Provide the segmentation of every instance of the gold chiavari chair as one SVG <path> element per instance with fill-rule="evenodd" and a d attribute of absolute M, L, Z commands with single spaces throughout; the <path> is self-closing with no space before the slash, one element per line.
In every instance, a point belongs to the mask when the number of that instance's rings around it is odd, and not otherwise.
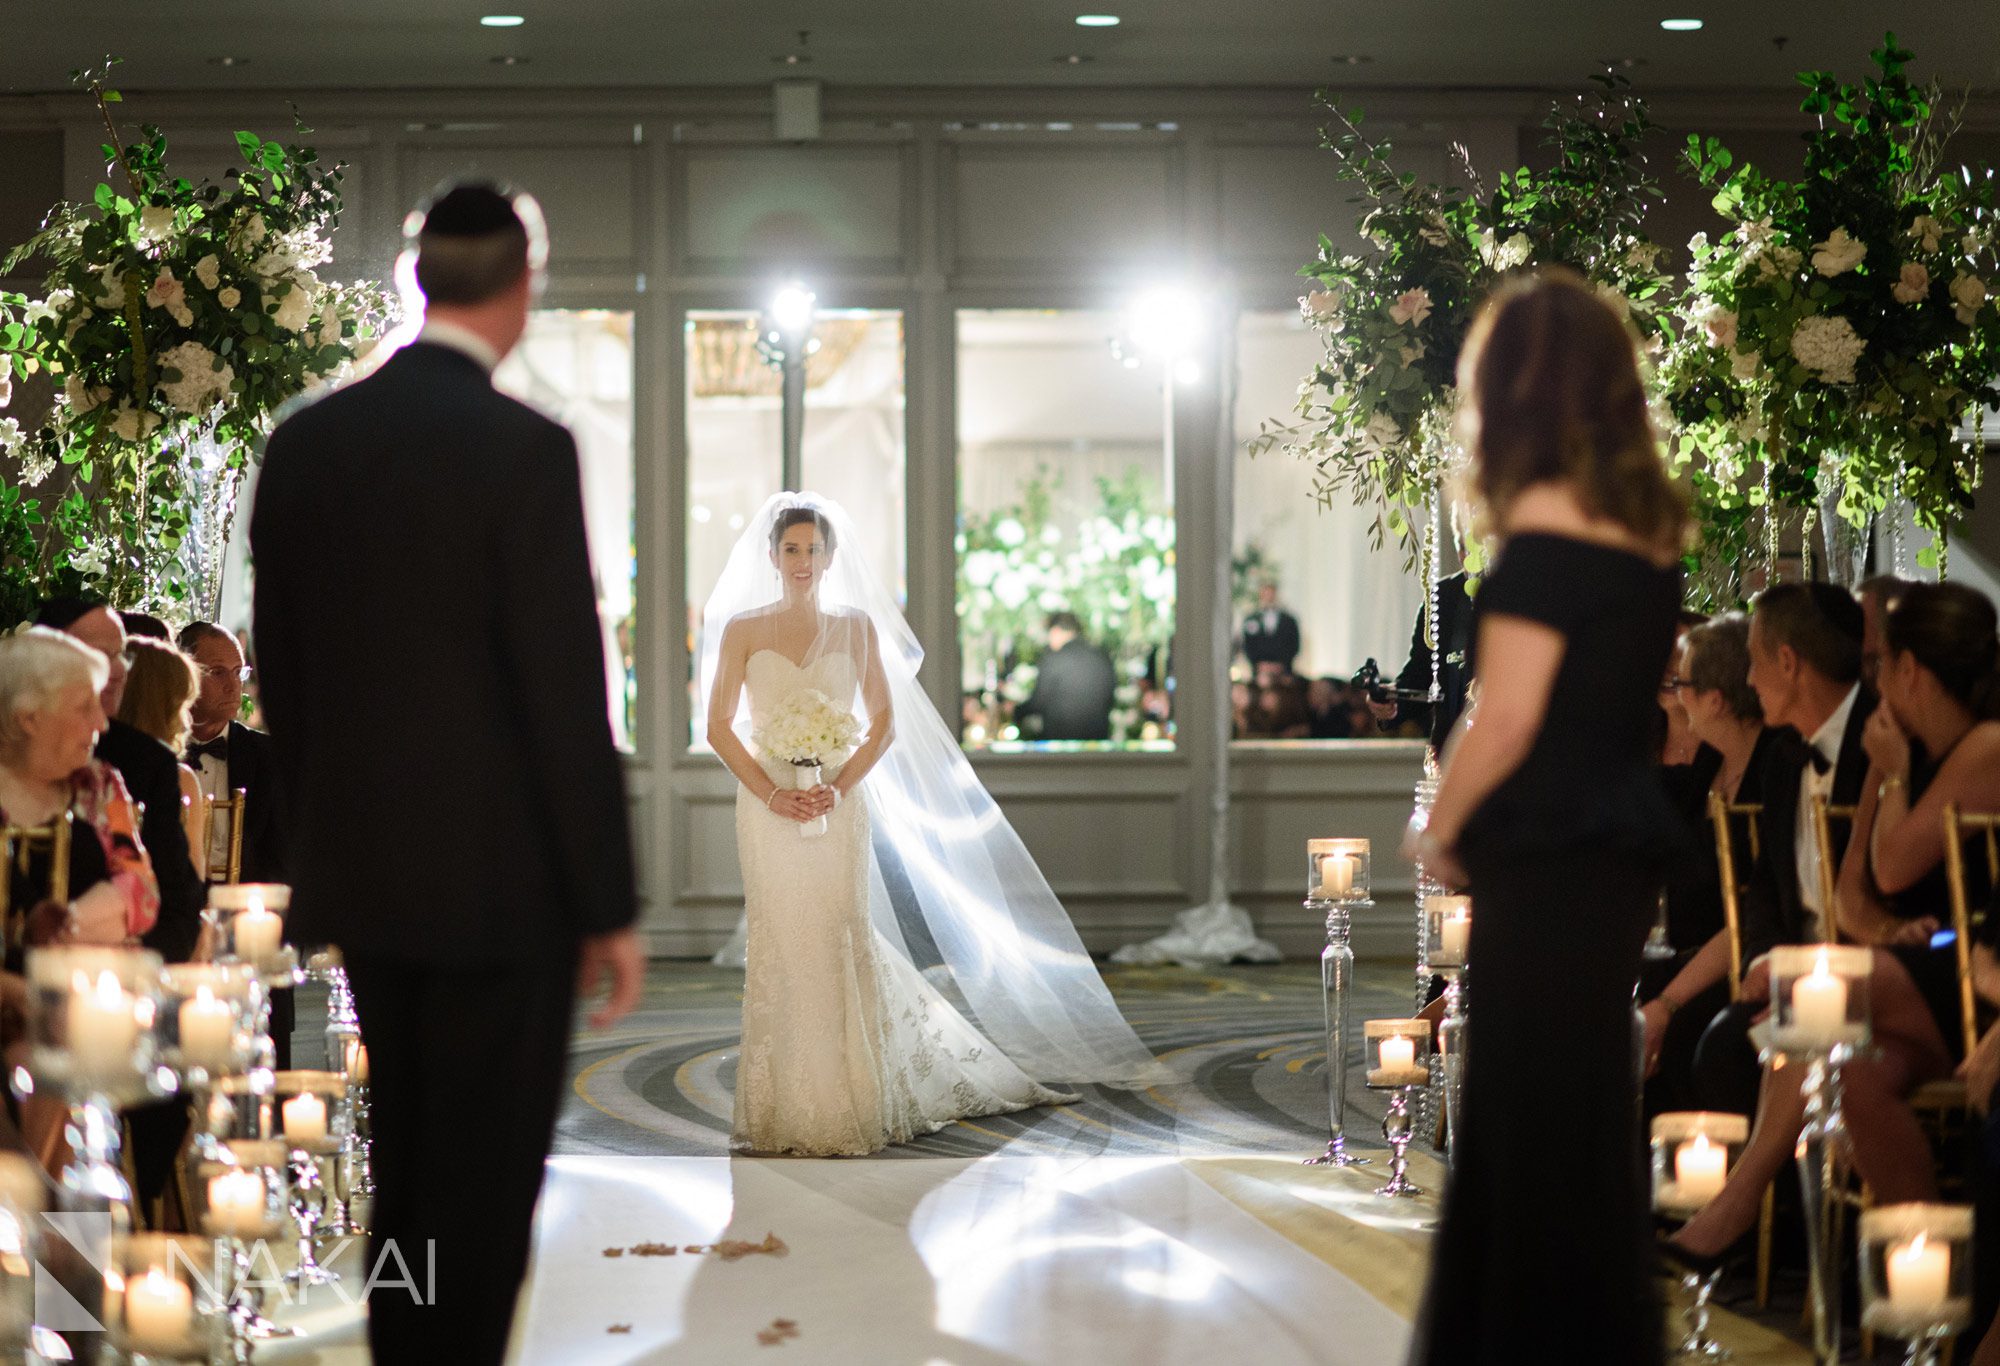
<path fill-rule="evenodd" d="M 1947 803 L 1943 813 L 1944 852 L 1954 943 L 1958 1013 L 1964 1056 L 1970 1057 L 1978 1043 L 1978 1011 L 1972 971 L 1971 935 L 1975 916 L 1983 916 L 1985 909 L 1971 907 L 1966 872 L 1966 846 L 1975 834 L 1983 833 L 1989 881 L 2000 886 L 2000 813 L 1963 813 L 1955 803 Z M 1969 1099 L 1964 1083 L 1954 1077 L 1925 1084 L 1912 1096 L 1911 1103 L 1921 1118 L 1968 1111 Z"/>
<path fill-rule="evenodd" d="M 28 908 L 23 908 L 18 919 L 11 904 L 12 877 L 16 868 L 24 875 L 29 871 L 29 861 L 36 849 L 47 849 L 51 858 L 47 892 L 49 899 L 66 904 L 69 898 L 70 847 L 73 831 L 73 815 L 66 810 L 47 825 L 36 827 L 0 826 L 0 885 L 0 926 L 4 926 L 8 943 L 19 948 Z"/>
<path fill-rule="evenodd" d="M 214 822 L 218 813 L 226 814 L 230 823 L 224 862 L 221 868 L 211 867 L 207 868 L 207 881 L 214 885 L 228 885 L 240 882 L 247 801 L 247 789 L 233 788 L 230 798 L 220 798 L 210 795 L 204 797 L 206 816 L 204 824 L 204 838 L 206 850 L 212 854 Z"/>
<path fill-rule="evenodd" d="M 1810 805 L 1812 833 L 1816 845 L 1822 936 L 1826 943 L 1837 943 L 1840 938 L 1835 902 L 1839 865 L 1839 859 L 1835 856 L 1831 825 L 1834 820 L 1853 822 L 1858 808 L 1851 805 L 1834 805 L 1815 795 Z"/>

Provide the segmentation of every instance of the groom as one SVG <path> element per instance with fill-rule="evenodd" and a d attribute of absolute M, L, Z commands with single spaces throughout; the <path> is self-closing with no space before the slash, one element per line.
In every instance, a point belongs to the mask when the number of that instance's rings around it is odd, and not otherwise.
<path fill-rule="evenodd" d="M 459 184 L 411 217 L 416 280 L 426 299 L 422 331 L 374 374 L 298 410 L 271 435 L 250 525 L 262 697 L 292 818 L 293 942 L 342 946 L 370 1056 L 376 1184 L 369 1333 L 376 1363 L 501 1363 L 529 1250 L 529 1229 L 562 1088 L 573 1001 L 608 972 L 611 997 L 590 1023 L 604 1029 L 636 1004 L 644 971 L 623 785 L 606 713 L 606 686 L 574 443 L 566 430 L 494 390 L 489 374 L 523 335 L 547 251 L 533 200 L 482 184 Z"/>

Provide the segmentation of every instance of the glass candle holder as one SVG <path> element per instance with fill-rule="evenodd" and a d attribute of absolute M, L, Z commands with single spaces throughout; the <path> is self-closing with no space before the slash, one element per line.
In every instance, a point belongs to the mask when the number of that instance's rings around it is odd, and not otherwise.
<path fill-rule="evenodd" d="M 55 946 L 30 950 L 26 957 L 29 1068 L 36 1086 L 52 1089 L 74 1100 L 92 1096 L 120 1105 L 167 1095 L 174 1090 L 175 1076 L 163 1066 L 157 1030 L 162 1006 L 162 962 L 158 953 L 132 948 Z"/>
<path fill-rule="evenodd" d="M 1864 1210 L 1859 1223 L 1861 1322 L 1864 1328 L 1918 1345 L 1962 1332 L 1970 1323 L 1973 1305 L 1972 1256 L 1973 1212 L 1970 1206 L 1910 1203 Z"/>
<path fill-rule="evenodd" d="M 284 936 L 284 918 L 290 907 L 291 888 L 283 884 L 244 883 L 212 887 L 208 904 L 218 932 L 218 959 L 244 961 L 267 973 L 278 971 Z"/>
<path fill-rule="evenodd" d="M 122 1237 L 113 1246 L 113 1266 L 107 1270 L 104 1321 L 114 1345 L 136 1366 L 209 1360 L 216 1316 L 221 1307 L 212 1279 L 212 1246 L 206 1238 L 145 1232 Z"/>
<path fill-rule="evenodd" d="M 276 1128 L 274 1136 L 282 1138 L 296 1152 L 325 1157 L 340 1150 L 348 1128 L 343 1104 L 349 1085 L 342 1073 L 322 1070 L 289 1070 L 274 1073 L 272 1097 Z"/>
<path fill-rule="evenodd" d="M 1467 966 L 1473 902 L 1468 895 L 1427 895 L 1423 901 L 1427 962 L 1433 970 L 1461 970 Z"/>
<path fill-rule="evenodd" d="M 41 1244 L 41 1213 L 47 1207 L 49 1192 L 40 1166 L 24 1154 L 0 1151 L 0 1360 L 24 1361 L 35 1317 L 35 1279 Z"/>
<path fill-rule="evenodd" d="M 280 1140 L 232 1140 L 219 1149 L 217 1159 L 194 1164 L 189 1185 L 195 1224 L 211 1237 L 233 1239 L 245 1244 L 276 1237 L 287 1230 L 287 1169 L 290 1155 L 288 1146 Z"/>
<path fill-rule="evenodd" d="M 1307 843 L 1308 863 L 1307 899 L 1313 901 L 1364 902 L 1370 899 L 1370 845 L 1367 839 L 1341 838 L 1309 839 Z"/>
<path fill-rule="evenodd" d="M 1748 1140 L 1749 1124 L 1747 1117 L 1729 1112 L 1668 1112 L 1654 1118 L 1651 1128 L 1652 1191 L 1654 1208 L 1669 1217 L 1688 1218 L 1701 1211 L 1721 1190 Z"/>
<path fill-rule="evenodd" d="M 1778 946 L 1770 952 L 1772 1047 L 1779 1052 L 1801 1056 L 1854 1052 L 1869 1043 L 1871 1019 L 1869 992 L 1873 954 L 1867 947 L 1819 944 Z"/>
<path fill-rule="evenodd" d="M 1366 1084 L 1372 1089 L 1392 1089 L 1427 1086 L 1430 1078 L 1431 1041 L 1432 1027 L 1426 1019 L 1372 1019 L 1364 1023 L 1364 1059 L 1367 1065 Z"/>
<path fill-rule="evenodd" d="M 163 970 L 162 1026 L 163 1050 L 167 1064 L 176 1068 L 193 1088 L 204 1088 L 217 1078 L 242 1073 L 251 1065 L 254 1033 L 261 990 L 255 971 L 245 963 L 172 964 Z"/>

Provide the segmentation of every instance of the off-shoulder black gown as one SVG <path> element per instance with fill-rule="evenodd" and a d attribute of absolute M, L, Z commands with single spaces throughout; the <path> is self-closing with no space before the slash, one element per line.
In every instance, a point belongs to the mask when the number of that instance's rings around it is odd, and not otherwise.
<path fill-rule="evenodd" d="M 1560 631 L 1566 645 L 1542 726 L 1527 757 L 1469 819 L 1458 845 L 1474 897 L 1472 1005 L 1458 1165 L 1448 1183 L 1430 1283 L 1410 1359 L 1425 1366 L 1567 1362 L 1640 1366 L 1662 1360 L 1661 1320 L 1650 1272 L 1652 1244 L 1640 1127 L 1631 998 L 1668 856 L 1680 847 L 1680 825 L 1653 772 L 1648 745 L 1657 689 L 1673 643 L 1681 574 L 1625 551 L 1544 533 L 1513 536 L 1476 596 L 1478 618 L 1519 617 Z"/>

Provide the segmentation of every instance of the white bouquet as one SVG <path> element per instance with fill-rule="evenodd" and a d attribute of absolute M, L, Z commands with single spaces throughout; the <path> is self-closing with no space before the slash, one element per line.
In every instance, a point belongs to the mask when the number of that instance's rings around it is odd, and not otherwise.
<path fill-rule="evenodd" d="M 860 735 L 861 725 L 851 711 L 840 708 L 825 694 L 815 689 L 802 689 L 786 697 L 753 732 L 752 740 L 765 755 L 794 766 L 796 788 L 804 791 L 820 784 L 822 765 L 827 758 L 853 745 Z M 802 836 L 814 837 L 826 834 L 828 821 L 822 817 L 802 825 Z"/>

